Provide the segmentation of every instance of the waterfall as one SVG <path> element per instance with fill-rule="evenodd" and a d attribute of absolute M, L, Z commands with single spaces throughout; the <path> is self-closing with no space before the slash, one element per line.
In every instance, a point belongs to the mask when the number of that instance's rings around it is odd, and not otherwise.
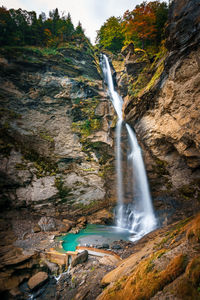
<path fill-rule="evenodd" d="M 117 114 L 118 118 L 116 129 L 116 162 L 117 184 L 117 195 L 118 201 L 116 211 L 116 224 L 118 228 L 128 229 L 133 234 L 131 240 L 133 241 L 137 240 L 149 232 L 156 228 L 156 220 L 153 209 L 151 197 L 149 189 L 147 177 L 140 147 L 135 134 L 131 127 L 123 121 L 122 110 L 123 101 L 120 95 L 115 91 L 110 65 L 107 56 L 103 54 L 103 58 L 101 63 L 105 81 L 108 87 L 109 96 Z M 130 203 L 126 204 L 124 200 L 125 196 L 123 179 L 124 179 L 125 172 L 123 169 L 123 155 L 121 146 L 122 144 L 122 129 L 125 130 L 128 140 L 126 161 L 129 169 L 129 173 L 131 172 L 130 180 L 132 180 L 132 200 Z M 126 174 L 128 174 L 128 170 L 126 170 Z"/>

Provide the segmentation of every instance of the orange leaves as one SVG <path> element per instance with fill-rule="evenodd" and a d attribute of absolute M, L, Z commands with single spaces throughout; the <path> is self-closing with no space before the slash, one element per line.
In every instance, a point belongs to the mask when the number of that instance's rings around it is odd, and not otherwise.
<path fill-rule="evenodd" d="M 52 35 L 51 31 L 50 30 L 46 28 L 45 30 L 44 28 L 44 33 L 47 38 L 51 37 Z"/>
<path fill-rule="evenodd" d="M 132 37 L 137 37 L 138 39 L 145 40 L 150 40 L 154 38 L 155 38 L 156 32 L 156 17 L 155 13 L 152 8 L 151 5 L 144 2 L 140 5 L 136 6 L 136 8 L 132 11 L 131 12 L 127 11 L 125 12 L 124 17 L 124 23 L 126 30 L 126 35 L 129 39 Z"/>

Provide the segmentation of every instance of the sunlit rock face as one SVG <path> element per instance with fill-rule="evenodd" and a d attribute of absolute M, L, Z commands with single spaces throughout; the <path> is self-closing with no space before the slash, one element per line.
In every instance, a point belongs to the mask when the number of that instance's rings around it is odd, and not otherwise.
<path fill-rule="evenodd" d="M 124 116 L 134 127 L 143 147 L 150 184 L 157 208 L 162 210 L 171 207 L 177 212 L 183 205 L 186 211 L 191 213 L 199 207 L 200 193 L 199 187 L 200 177 L 200 136 L 199 132 L 200 126 L 200 58 L 199 53 L 200 31 L 200 23 L 199 19 L 200 11 L 199 1 L 184 1 L 173 1 L 170 11 L 170 17 L 169 24 L 167 28 L 167 39 L 166 44 L 168 52 L 164 59 L 163 70 L 158 78 L 153 82 L 136 97 L 127 97 L 124 102 Z"/>
<path fill-rule="evenodd" d="M 95 58 L 92 52 L 85 45 L 85 49 L 58 49 L 56 55 L 47 56 L 29 49 L 17 49 L 4 52 L 2 49 L 0 62 L 1 66 L 0 76 L 1 110 L 1 152 L 0 156 L 1 188 L 2 192 L 1 201 L 1 207 L 29 207 L 34 210 L 54 213 L 58 212 L 62 213 L 89 205 L 100 203 L 113 195 L 112 179 L 113 169 L 113 133 L 110 127 L 114 112 L 103 89 L 101 78 L 96 66 Z M 106 185 L 106 176 L 109 176 L 110 184 Z"/>

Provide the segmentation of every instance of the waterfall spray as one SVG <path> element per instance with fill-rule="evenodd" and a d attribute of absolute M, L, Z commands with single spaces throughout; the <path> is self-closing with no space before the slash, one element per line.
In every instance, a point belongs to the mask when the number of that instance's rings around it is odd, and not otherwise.
<path fill-rule="evenodd" d="M 122 110 L 123 101 L 120 95 L 115 91 L 110 65 L 107 56 L 103 54 L 102 66 L 103 74 L 108 87 L 109 95 L 118 117 L 118 120 L 116 128 L 116 162 L 117 184 L 117 193 L 118 201 L 116 215 L 116 227 L 128 229 L 133 235 L 132 240 L 135 241 L 156 228 L 156 219 L 154 214 L 150 192 L 141 150 L 138 144 L 137 139 L 131 127 L 123 121 Z M 121 136 L 122 138 L 122 126 L 124 126 L 128 137 L 130 152 L 128 157 L 129 163 L 128 165 L 131 170 L 134 189 L 132 203 L 126 204 L 124 202 L 123 172 L 122 163 Z"/>

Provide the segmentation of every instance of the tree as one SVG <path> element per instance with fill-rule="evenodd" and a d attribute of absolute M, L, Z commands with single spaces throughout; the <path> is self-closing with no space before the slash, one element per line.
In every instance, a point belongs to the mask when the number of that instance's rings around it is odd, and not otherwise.
<path fill-rule="evenodd" d="M 156 17 L 154 12 L 151 6 L 145 2 L 144 1 L 141 5 L 137 5 L 135 9 L 134 10 L 130 12 L 128 11 L 124 14 L 124 18 L 125 34 L 127 40 L 131 39 L 134 40 L 141 41 L 143 49 L 144 47 L 146 42 L 155 38 L 156 34 L 156 24 L 155 26 Z"/>
<path fill-rule="evenodd" d="M 69 40 L 71 40 L 75 31 L 74 26 L 72 22 L 70 13 L 68 13 L 67 18 L 63 17 L 63 29 L 62 27 L 63 39 L 64 41 Z"/>
<path fill-rule="evenodd" d="M 13 30 L 15 27 L 15 25 L 11 17 L 9 12 L 4 6 L 0 7 L 0 45 L 9 44 L 13 39 Z"/>
<path fill-rule="evenodd" d="M 80 22 L 79 23 L 75 31 L 71 18 L 70 14 L 61 17 L 57 8 L 49 12 L 49 17 L 47 20 L 45 13 L 41 13 L 37 19 L 36 11 L 28 11 L 20 9 L 17 10 L 13 9 L 7 10 L 3 5 L 0 9 L 0 45 L 38 45 L 42 46 L 55 47 L 61 42 L 70 41 L 74 39 L 85 39 L 84 31 Z"/>
<path fill-rule="evenodd" d="M 80 35 L 84 35 L 84 30 L 83 30 L 81 22 L 79 21 L 77 26 L 75 30 L 75 34 Z"/>
<path fill-rule="evenodd" d="M 160 3 L 159 1 L 148 2 L 144 2 L 136 7 L 133 11 L 126 11 L 123 18 L 124 20 L 123 24 L 124 28 L 125 37 L 126 41 L 133 40 L 139 46 L 143 48 L 150 44 L 156 44 L 158 45 L 161 41 L 164 31 L 164 27 L 167 20 L 168 12 L 168 8 L 167 3 L 164 2 Z"/>
<path fill-rule="evenodd" d="M 51 21 L 51 31 L 53 35 L 56 35 L 58 31 L 60 16 L 58 10 L 58 8 L 57 8 L 54 10 L 49 12 L 49 16 Z"/>
<path fill-rule="evenodd" d="M 100 47 L 103 47 L 111 51 L 120 51 L 123 45 L 124 37 L 122 23 L 120 18 L 117 18 L 113 16 L 114 17 L 110 17 L 101 27 L 99 31 L 97 31 L 97 36 L 96 41 Z"/>
<path fill-rule="evenodd" d="M 156 40 L 157 44 L 159 44 L 164 36 L 164 33 L 165 25 L 168 19 L 168 11 L 169 11 L 167 3 L 165 2 L 160 3 L 159 1 L 153 1 L 155 2 L 151 2 L 152 8 L 155 14 L 156 18 Z"/>

